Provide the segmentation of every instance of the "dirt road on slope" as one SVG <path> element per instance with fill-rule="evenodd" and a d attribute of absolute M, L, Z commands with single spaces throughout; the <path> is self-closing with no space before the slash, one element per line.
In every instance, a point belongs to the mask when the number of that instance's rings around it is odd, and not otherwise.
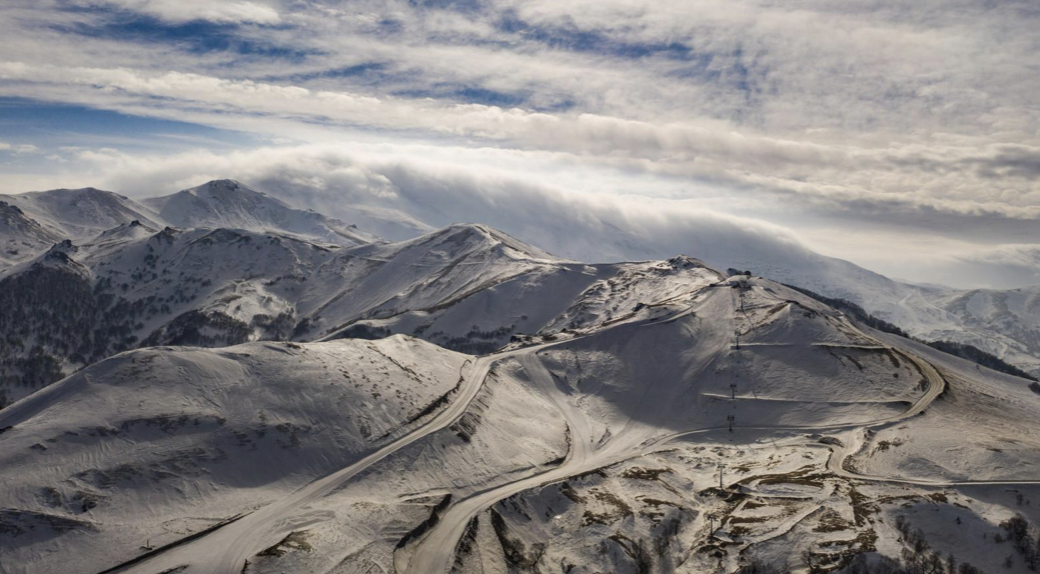
<path fill-rule="evenodd" d="M 426 436 L 450 426 L 460 418 L 477 395 L 494 362 L 518 356 L 531 368 L 531 377 L 540 388 L 547 389 L 547 394 L 566 416 L 575 412 L 560 395 L 548 372 L 538 361 L 524 358 L 534 356 L 539 351 L 569 342 L 562 340 L 475 358 L 462 380 L 454 400 L 430 421 L 346 467 L 312 482 L 289 495 L 251 513 L 239 520 L 192 541 L 172 546 L 169 550 L 144 559 L 136 558 L 123 567 L 117 567 L 110 572 L 136 572 L 147 574 L 188 565 L 187 572 L 211 574 L 239 574 L 247 559 L 283 539 L 294 530 L 329 520 L 328 513 L 309 511 L 308 506 L 343 486 L 365 469 Z M 572 452 L 568 454 L 569 467 L 585 464 L 590 445 L 588 421 L 575 416 L 568 423 L 572 433 Z"/>
<path fill-rule="evenodd" d="M 189 564 L 189 571 L 211 574 L 237 574 L 241 572 L 246 559 L 281 540 L 292 531 L 323 519 L 317 518 L 309 519 L 305 511 L 307 505 L 320 499 L 346 483 L 359 473 L 381 460 L 431 433 L 449 426 L 461 416 L 480 389 L 496 357 L 479 357 L 471 364 L 458 389 L 458 396 L 429 422 L 346 467 L 317 480 L 239 520 L 194 541 L 182 545 L 116 572 L 139 572 L 151 574 Z"/>

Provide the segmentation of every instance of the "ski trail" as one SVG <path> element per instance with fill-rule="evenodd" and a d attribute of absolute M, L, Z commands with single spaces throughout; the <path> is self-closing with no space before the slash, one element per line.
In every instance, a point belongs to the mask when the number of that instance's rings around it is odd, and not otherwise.
<path fill-rule="evenodd" d="M 454 559 L 456 545 L 473 517 L 498 502 L 526 490 L 654 452 L 663 444 L 679 437 L 720 430 L 716 428 L 705 428 L 664 435 L 661 428 L 641 422 L 630 416 L 608 441 L 594 448 L 588 419 L 584 412 L 572 406 L 552 380 L 552 376 L 537 357 L 537 352 L 546 347 L 537 347 L 522 350 L 515 355 L 536 386 L 548 395 L 564 417 L 572 431 L 571 451 L 560 466 L 531 476 L 481 491 L 456 503 L 443 514 L 437 524 L 418 544 L 410 557 L 399 559 L 397 571 L 412 574 L 439 574 L 447 571 Z M 698 296 L 688 307 L 678 310 L 663 320 L 646 322 L 641 325 L 647 327 L 667 323 L 689 315 L 703 300 Z M 649 386 L 635 406 L 641 420 L 649 420 L 646 416 L 646 393 L 650 392 Z M 728 338 L 719 336 L 718 343 L 709 355 L 722 352 L 728 347 Z M 732 297 L 717 297 L 708 304 L 723 305 L 728 301 L 732 309 Z M 722 330 L 730 332 L 729 324 Z M 711 363 L 706 357 L 704 365 Z"/>
<path fill-rule="evenodd" d="M 538 358 L 536 348 L 526 350 L 515 355 L 535 386 L 550 399 L 560 412 L 571 431 L 570 449 L 563 463 L 557 467 L 511 483 L 494 487 L 478 493 L 455 504 L 443 515 L 437 525 L 419 544 L 409 558 L 394 559 L 398 572 L 432 573 L 446 571 L 454 557 L 457 543 L 473 516 L 499 500 L 537 485 L 573 475 L 596 463 L 594 440 L 588 417 L 568 400 L 567 396 L 557 387 L 550 373 Z"/>

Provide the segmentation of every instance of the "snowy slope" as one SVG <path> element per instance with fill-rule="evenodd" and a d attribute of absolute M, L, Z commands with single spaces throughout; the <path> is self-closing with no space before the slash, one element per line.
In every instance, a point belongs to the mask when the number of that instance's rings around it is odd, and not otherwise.
<path fill-rule="evenodd" d="M 185 344 L 216 347 L 258 340 L 311 340 L 348 337 L 378 338 L 395 332 L 417 336 L 456 350 L 486 353 L 507 344 L 512 337 L 595 326 L 616 319 L 649 302 L 682 294 L 702 283 L 718 281 L 722 277 L 691 258 L 676 258 L 671 261 L 592 266 L 561 260 L 483 225 L 455 225 L 403 243 L 339 248 L 285 236 L 224 229 L 153 230 L 138 222 L 111 229 L 88 241 L 62 246 L 62 266 L 44 265 L 47 255 L 0 272 L 0 333 L 12 340 L 0 357 L 0 407 L 74 371 L 118 352 L 144 345 Z"/>
<path fill-rule="evenodd" d="M 55 190 L 0 196 L 0 267 L 41 254 L 54 243 L 63 239 L 87 240 L 101 233 L 135 221 L 147 228 L 159 230 L 167 226 L 183 228 L 229 228 L 276 233 L 339 245 L 358 245 L 378 240 L 378 238 L 343 222 L 314 212 L 294 208 L 231 180 L 218 180 L 168 196 L 148 199 L 141 203 L 117 194 L 92 188 Z"/>
<path fill-rule="evenodd" d="M 8 572 L 61 572 L 73 555 L 86 573 L 124 564 L 127 572 L 526 572 L 732 572 L 752 561 L 835 570 L 861 554 L 898 560 L 920 528 L 923 544 L 989 569 L 1014 547 L 993 548 L 1000 522 L 1020 512 L 1037 525 L 1040 495 L 1032 468 L 1040 463 L 1040 398 L 1023 381 L 976 368 L 905 340 L 858 327 L 838 312 L 771 281 L 755 278 L 729 280 L 689 259 L 624 266 L 611 277 L 590 281 L 551 325 L 571 325 L 519 340 L 490 356 L 468 357 L 406 337 L 311 344 L 256 343 L 219 350 L 159 348 L 120 354 L 0 411 L 0 475 L 10 487 L 0 494 L 1 522 L 12 535 L 0 540 Z M 543 259 L 480 228 L 442 231 L 425 263 L 443 254 L 475 256 L 474 235 L 527 265 Z M 476 256 L 475 271 L 500 277 L 496 267 Z M 1009 571 L 1025 572 L 1021 557 Z M 436 266 L 445 282 L 456 279 Z"/>
<path fill-rule="evenodd" d="M 1040 375 L 1040 285 L 1012 290 L 968 290 L 930 293 L 928 299 L 937 307 L 943 310 L 952 321 L 945 325 L 933 326 L 931 330 L 921 330 L 921 336 L 926 339 L 942 339 L 970 344 L 990 353 L 1034 375 Z"/>
<path fill-rule="evenodd" d="M 393 338 L 377 342 L 343 341 L 310 345 L 259 343 L 213 351 L 187 348 L 158 348 L 127 353 L 101 363 L 3 411 L 0 420 L 5 487 L 1 508 L 3 572 L 37 571 L 96 572 L 114 564 L 113 558 L 137 554 L 144 543 L 159 545 L 233 515 L 255 509 L 364 454 L 426 420 L 424 412 L 455 386 L 466 357 L 416 340 Z M 67 559 L 75 555 L 75 567 Z"/>
<path fill-rule="evenodd" d="M 381 235 L 396 240 L 412 238 L 460 217 L 486 222 L 562 257 L 588 262 L 612 262 L 667 258 L 679 253 L 690 253 L 719 269 L 750 269 L 759 275 L 829 296 L 851 300 L 879 318 L 890 321 L 918 338 L 962 341 L 983 349 L 1040 376 L 1040 352 L 1034 350 L 1036 336 L 1022 317 L 1023 328 L 1006 326 L 1003 321 L 969 320 L 945 308 L 945 298 L 958 292 L 949 288 L 912 285 L 877 274 L 845 260 L 820 255 L 797 243 L 771 233 L 706 221 L 695 225 L 668 224 L 669 218 L 662 214 L 665 224 L 660 227 L 625 226 L 625 219 L 609 212 L 595 218 L 581 208 L 550 210 L 538 216 L 512 217 L 504 202 L 475 201 L 460 213 L 445 213 L 419 196 L 410 198 L 407 193 L 388 199 L 368 198 L 366 203 L 356 203 L 360 198 L 345 189 L 341 201 L 330 202 L 328 193 L 317 193 L 304 186 L 266 181 L 267 189 L 281 197 L 346 216 Z"/>
<path fill-rule="evenodd" d="M 152 227 L 162 228 L 156 215 L 148 208 L 129 198 L 110 192 L 88 187 L 80 189 L 62 189 L 13 195 L 0 196 L 0 200 L 18 207 L 29 217 L 62 239 L 81 239 L 95 235 L 107 229 L 136 220 Z"/>
<path fill-rule="evenodd" d="M 29 217 L 19 208 L 4 201 L 0 201 L 0 268 L 32 257 L 62 239 L 59 235 L 42 227 L 38 222 Z"/>
<path fill-rule="evenodd" d="M 829 297 L 846 299 L 858 304 L 871 314 L 896 325 L 911 335 L 929 341 L 942 340 L 970 344 L 1034 375 L 1040 375 L 1040 302 L 1040 286 L 1008 290 L 960 290 L 942 287 L 913 285 L 893 280 L 842 260 L 814 255 L 801 264 L 791 261 L 762 263 L 753 259 L 742 261 L 738 268 L 749 268 L 756 273 L 783 283 L 805 288 Z"/>
<path fill-rule="evenodd" d="M 935 552 L 992 571 L 1026 572 L 1035 555 L 1005 540 L 1015 532 L 1001 524 L 1020 513 L 1033 542 L 1040 529 L 1040 387 L 855 324 L 836 310 L 757 274 L 853 301 L 921 336 L 966 341 L 1029 366 L 1039 321 L 1035 291 L 958 291 L 904 285 L 844 262 L 785 247 L 726 263 L 755 273 L 731 278 L 693 257 L 594 265 L 562 259 L 483 224 L 457 224 L 392 244 L 338 235 L 331 220 L 310 218 L 231 182 L 215 182 L 154 204 L 192 222 L 188 228 L 167 227 L 165 217 L 123 219 L 75 240 L 61 241 L 20 207 L 8 206 L 6 233 L 42 252 L 12 260 L 0 277 L 0 563 L 0 572 L 203 572 L 468 573 L 543 572 L 733 572 L 754 562 L 808 571 L 839 571 L 857 560 L 929 562 Z M 46 225 L 77 226 L 70 213 L 52 207 Z M 730 246 L 705 252 L 712 263 Z"/>
<path fill-rule="evenodd" d="M 667 239 L 718 268 L 750 269 L 756 274 L 858 303 L 869 312 L 927 340 L 944 339 L 972 344 L 1035 374 L 1040 374 L 1040 351 L 1037 347 L 1037 322 L 1031 311 L 1013 304 L 1003 313 L 998 299 L 1029 299 L 1028 293 L 1021 297 L 1013 291 L 960 291 L 939 287 L 923 287 L 892 280 L 843 260 L 819 255 L 798 244 L 768 241 L 764 238 L 740 242 L 720 241 L 711 229 L 688 229 L 683 236 Z M 354 246 L 376 241 L 376 237 L 343 222 L 306 210 L 299 209 L 230 180 L 217 180 L 173 195 L 136 202 L 112 193 L 90 188 L 29 193 L 0 198 L 9 204 L 0 227 L 0 266 L 6 266 L 35 257 L 62 238 L 86 239 L 108 229 L 137 220 L 147 228 L 160 229 L 167 225 L 183 228 L 233 228 L 295 236 L 307 240 Z M 556 253 L 580 259 L 602 261 L 642 259 L 671 255 L 660 250 L 660 241 L 614 228 L 576 240 L 563 229 L 553 228 L 547 219 L 545 229 L 519 229 Z M 435 232 L 429 223 L 386 207 L 353 205 L 337 208 L 370 231 L 405 241 Z M 442 343 L 469 333 L 487 333 L 516 324 L 515 332 L 531 332 L 533 328 L 520 312 L 512 322 L 490 321 L 442 330 Z M 984 292 L 995 310 L 986 312 L 964 311 L 959 300 Z M 423 321 L 416 320 L 391 328 L 391 332 L 409 332 L 424 325 Z M 510 335 L 497 333 L 488 342 L 470 350 L 486 349 Z M 22 214 L 12 213 L 10 206 L 16 206 Z M 325 324 L 323 330 L 338 327 Z"/>
<path fill-rule="evenodd" d="M 725 225 L 666 225 L 660 228 L 627 227 L 609 216 L 602 220 L 566 210 L 551 210 L 540 217 L 513 218 L 500 204 L 476 201 L 462 213 L 445 213 L 415 197 L 409 201 L 407 194 L 383 202 L 370 198 L 368 204 L 353 204 L 358 198 L 345 191 L 342 202 L 330 203 L 328 194 L 311 192 L 305 187 L 266 182 L 268 189 L 282 197 L 353 217 L 362 227 L 397 241 L 421 235 L 457 217 L 477 218 L 560 256 L 586 262 L 612 262 L 666 258 L 678 253 L 690 253 L 719 269 L 750 269 L 759 275 L 829 296 L 851 300 L 879 318 L 890 321 L 918 338 L 963 341 L 988 351 L 1040 376 L 1040 351 L 1032 349 L 1038 337 L 1028 328 L 1008 327 L 1002 321 L 970 320 L 946 309 L 942 300 L 959 292 L 945 287 L 925 287 L 896 281 L 841 259 L 823 256 L 798 243 L 750 228 L 737 230 Z"/>
<path fill-rule="evenodd" d="M 215 180 L 202 185 L 167 196 L 144 200 L 144 204 L 155 210 L 159 217 L 169 225 L 180 227 L 234 228 L 263 232 L 280 232 L 323 241 L 339 245 L 355 245 L 375 241 L 375 237 L 341 221 L 329 218 L 315 212 L 295 209 L 281 201 L 252 190 L 234 180 Z"/>
<path fill-rule="evenodd" d="M 172 343 L 220 346 L 261 339 L 289 339 L 295 324 L 291 301 L 299 287 L 298 282 L 330 252 L 326 247 L 286 237 L 225 230 L 153 230 L 133 224 L 116 228 L 80 245 L 64 242 L 43 255 L 0 272 L 0 334 L 7 343 L 0 351 L 0 407 L 76 370 L 121 351 L 144 345 Z"/>
<path fill-rule="evenodd" d="M 375 244 L 349 249 L 315 243 L 287 236 L 226 229 L 155 230 L 133 221 L 76 244 L 66 243 L 49 253 L 0 272 L 0 334 L 9 342 L 0 351 L 0 407 L 76 370 L 118 352 L 143 345 L 186 344 L 214 347 L 259 340 L 312 340 L 364 316 L 383 316 L 444 306 L 527 270 L 557 268 L 557 259 L 481 226 L 456 226 L 404 244 Z M 498 345 L 508 341 L 507 332 Z"/>

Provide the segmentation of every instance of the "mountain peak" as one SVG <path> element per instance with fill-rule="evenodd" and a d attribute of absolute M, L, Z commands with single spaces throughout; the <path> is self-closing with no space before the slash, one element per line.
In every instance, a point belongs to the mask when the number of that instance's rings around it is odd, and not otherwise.
<path fill-rule="evenodd" d="M 665 263 L 669 266 L 676 269 L 706 268 L 711 269 L 711 267 L 701 260 L 691 256 L 683 254 L 668 259 Z"/>
<path fill-rule="evenodd" d="M 343 222 L 312 212 L 294 208 L 284 202 L 252 189 L 238 181 L 230 179 L 218 179 L 166 196 L 145 200 L 145 204 L 155 210 L 166 223 L 183 228 L 230 228 L 261 232 L 277 232 L 345 246 L 352 246 L 373 242 L 376 238 L 350 227 Z"/>
<path fill-rule="evenodd" d="M 230 179 L 216 179 L 184 191 L 189 194 L 197 196 L 201 194 L 214 196 L 227 195 L 254 195 L 266 197 L 266 194 L 254 190 L 236 180 Z"/>
<path fill-rule="evenodd" d="M 517 239 L 504 232 L 483 224 L 467 223 L 455 223 L 405 243 L 428 246 L 437 244 L 446 247 L 450 252 L 455 253 L 485 251 L 493 249 L 499 249 L 505 251 L 514 258 L 562 261 L 561 259 L 542 250 Z"/>
<path fill-rule="evenodd" d="M 8 213 L 14 215 L 24 215 L 24 213 L 21 209 L 16 206 L 0 200 L 0 214 Z"/>
<path fill-rule="evenodd" d="M 92 187 L 66 188 L 4 196 L 4 200 L 54 235 L 76 239 L 91 238 L 104 231 L 136 219 L 147 225 L 156 225 L 153 219 L 154 215 L 147 208 L 133 200 L 116 193 Z"/>
<path fill-rule="evenodd" d="M 65 239 L 56 243 L 47 251 L 47 255 L 62 253 L 64 254 L 78 252 L 78 247 L 74 246 L 71 240 Z"/>
<path fill-rule="evenodd" d="M 78 252 L 78 247 L 74 246 L 69 238 L 62 241 L 57 243 L 56 243 L 44 254 L 43 259 L 49 261 L 59 261 L 63 263 L 68 263 L 71 259 L 70 254 Z"/>
<path fill-rule="evenodd" d="M 103 242 L 108 243 L 140 238 L 155 234 L 157 230 L 142 223 L 136 219 L 101 232 L 93 241 L 95 243 Z"/>

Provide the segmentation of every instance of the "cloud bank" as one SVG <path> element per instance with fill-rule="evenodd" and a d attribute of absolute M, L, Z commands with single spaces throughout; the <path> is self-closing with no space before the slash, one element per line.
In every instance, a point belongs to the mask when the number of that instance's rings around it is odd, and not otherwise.
<path fill-rule="evenodd" d="M 80 152 L 82 159 L 106 168 L 99 185 L 139 198 L 169 193 L 219 177 L 232 177 L 293 204 L 318 210 L 390 239 L 403 239 L 456 222 L 488 223 L 560 256 L 591 262 L 658 259 L 684 254 L 698 257 L 716 266 L 795 271 L 826 261 L 808 247 L 799 234 L 783 226 L 704 207 L 704 201 L 583 191 L 521 176 L 495 165 L 495 152 L 455 163 L 431 155 L 431 149 L 419 145 L 396 151 L 330 144 L 316 144 L 293 147 L 283 146 L 223 154 L 198 152 L 147 157 L 124 154 L 114 150 Z M 933 245 L 924 251 L 929 274 L 935 282 L 945 281 L 967 266 L 977 270 L 986 252 L 937 256 Z M 1029 276 L 1005 266 L 988 270 L 1006 272 L 1017 280 Z M 993 286 L 988 281 L 972 286 Z"/>

